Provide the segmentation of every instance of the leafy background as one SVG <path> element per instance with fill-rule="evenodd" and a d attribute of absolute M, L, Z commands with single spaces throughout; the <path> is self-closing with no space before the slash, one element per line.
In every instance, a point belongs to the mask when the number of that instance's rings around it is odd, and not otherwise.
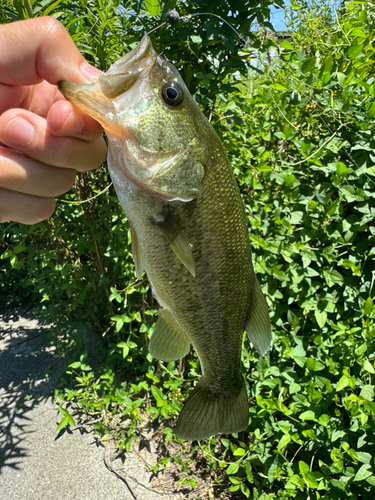
<path fill-rule="evenodd" d="M 249 391 L 251 414 L 248 430 L 237 435 L 215 437 L 205 442 L 188 444 L 174 438 L 172 424 L 199 375 L 198 359 L 192 352 L 182 362 L 165 364 L 151 359 L 146 346 L 158 312 L 146 281 L 137 281 L 134 273 L 128 224 L 117 202 L 106 168 L 79 176 L 73 190 L 59 200 L 58 209 L 50 220 L 28 227 L 13 223 L 0 225 L 0 307 L 9 308 L 21 304 L 39 304 L 47 321 L 53 319 L 55 341 L 68 366 L 57 392 L 62 417 L 58 431 L 73 425 L 82 413 L 95 420 L 94 427 L 103 440 L 114 439 L 118 449 L 126 452 L 150 428 L 166 447 L 153 471 L 160 475 L 173 462 L 181 484 L 193 498 L 312 499 L 369 499 L 375 485 L 373 449 L 374 445 L 375 309 L 373 304 L 375 273 L 375 166 L 374 1 L 346 1 L 337 12 L 329 2 L 294 0 L 288 11 L 288 36 L 283 41 L 270 33 L 269 11 L 273 2 L 191 0 L 183 2 L 81 1 L 0 1 L 0 22 L 8 22 L 41 15 L 56 16 L 65 26 L 85 58 L 103 70 L 138 42 L 144 31 L 161 24 L 168 10 L 176 6 L 182 16 L 205 12 L 216 13 L 232 24 L 241 37 L 215 17 L 200 15 L 160 29 L 151 35 L 156 49 L 177 66 L 198 103 L 219 134 L 233 166 L 246 205 L 255 267 L 270 306 L 274 349 L 261 360 L 244 337 L 243 367 Z M 78 333 L 90 329 L 89 336 Z"/>

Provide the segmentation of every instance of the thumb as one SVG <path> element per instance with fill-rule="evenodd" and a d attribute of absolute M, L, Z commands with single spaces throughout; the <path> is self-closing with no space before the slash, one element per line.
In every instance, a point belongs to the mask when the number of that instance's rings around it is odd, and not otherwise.
<path fill-rule="evenodd" d="M 33 85 L 45 80 L 51 84 L 55 85 L 62 80 L 67 80 L 76 83 L 85 83 L 101 72 L 88 64 L 76 47 L 73 41 L 61 23 L 52 17 L 41 17 L 33 19 L 11 23 L 0 27 L 0 37 L 2 41 L 0 49 L 0 83 L 8 85 Z"/>

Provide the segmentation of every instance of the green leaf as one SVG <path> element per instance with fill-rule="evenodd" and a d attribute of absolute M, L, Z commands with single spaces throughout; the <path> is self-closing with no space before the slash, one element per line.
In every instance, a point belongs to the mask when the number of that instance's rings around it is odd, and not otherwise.
<path fill-rule="evenodd" d="M 324 414 L 320 416 L 318 420 L 319 424 L 323 426 L 323 427 L 327 427 L 330 421 L 330 418 L 328 414 Z"/>
<path fill-rule="evenodd" d="M 161 5 L 159 0 L 146 0 L 145 5 L 147 10 L 149 14 L 153 17 L 157 16 L 161 11 Z"/>
<path fill-rule="evenodd" d="M 320 311 L 316 309 L 314 312 L 315 317 L 320 328 L 323 328 L 326 323 L 327 319 L 327 313 L 324 311 Z"/>
<path fill-rule="evenodd" d="M 13 252 L 16 254 L 23 252 L 27 248 L 23 245 L 18 245 L 14 247 Z"/>
<path fill-rule="evenodd" d="M 80 366 L 83 371 L 90 371 L 92 369 L 90 365 L 82 363 L 81 362 L 81 366 Z"/>
<path fill-rule="evenodd" d="M 1 256 L 2 259 L 6 259 L 9 258 L 13 255 L 13 251 L 9 249 L 5 251 Z"/>
<path fill-rule="evenodd" d="M 363 310 L 364 314 L 367 316 L 371 315 L 374 309 L 373 301 L 372 301 L 371 297 L 368 297 L 364 305 Z"/>
<path fill-rule="evenodd" d="M 373 102 L 370 107 L 367 111 L 367 118 L 371 119 L 375 117 L 375 102 Z"/>
<path fill-rule="evenodd" d="M 375 370 L 372 364 L 366 359 L 365 359 L 363 363 L 363 369 L 364 369 L 368 372 L 374 374 L 375 372 Z"/>
<path fill-rule="evenodd" d="M 124 322 L 122 318 L 121 318 L 116 321 L 116 332 L 118 333 L 122 328 L 124 324 Z"/>
<path fill-rule="evenodd" d="M 286 86 L 278 82 L 277 82 L 272 85 L 275 90 L 279 90 L 284 91 L 288 90 Z"/>
<path fill-rule="evenodd" d="M 298 417 L 302 420 L 316 420 L 316 418 L 314 412 L 310 410 L 308 410 L 304 412 Z"/>
<path fill-rule="evenodd" d="M 284 184 L 286 187 L 290 187 L 291 186 L 295 183 L 296 179 L 296 177 L 292 174 L 288 175 L 287 175 L 284 180 Z"/>
<path fill-rule="evenodd" d="M 373 401 L 374 397 L 374 386 L 372 385 L 367 385 L 363 386 L 360 393 L 360 397 L 361 397 L 369 401 Z"/>
<path fill-rule="evenodd" d="M 356 451 L 357 459 L 361 462 L 365 464 L 370 464 L 372 457 L 373 456 L 369 453 L 365 452 L 360 452 Z"/>
<path fill-rule="evenodd" d="M 372 476 L 372 472 L 371 465 L 367 464 L 363 464 L 365 465 L 362 465 L 356 474 L 353 480 L 354 481 L 362 481 L 366 479 L 371 476 Z"/>
<path fill-rule="evenodd" d="M 75 422 L 72 416 L 67 409 L 60 406 L 58 409 L 61 414 L 64 415 L 62 419 L 56 429 L 56 432 L 58 432 L 62 429 L 69 425 L 71 426 L 75 426 Z"/>
<path fill-rule="evenodd" d="M 289 393 L 291 394 L 298 393 L 301 389 L 301 385 L 293 382 L 293 383 L 290 384 L 289 389 Z"/>
<path fill-rule="evenodd" d="M 299 461 L 298 466 L 299 466 L 299 470 L 302 476 L 304 476 L 311 471 L 307 463 L 303 461 Z"/>
<path fill-rule="evenodd" d="M 312 358 L 308 358 L 306 361 L 306 368 L 311 371 L 320 371 L 324 369 L 325 369 L 325 365 L 320 361 L 316 360 Z"/>
<path fill-rule="evenodd" d="M 335 488 L 338 488 L 346 492 L 346 482 L 339 480 L 335 479 L 331 479 L 330 482 Z"/>
<path fill-rule="evenodd" d="M 338 162 L 336 168 L 336 172 L 339 177 L 343 177 L 348 175 L 349 172 L 348 169 L 344 163 L 340 162 Z"/>
<path fill-rule="evenodd" d="M 337 270 L 333 269 L 331 270 L 323 270 L 323 275 L 326 280 L 327 284 L 329 287 L 333 287 L 334 285 L 343 283 L 343 277 Z"/>
<path fill-rule="evenodd" d="M 305 74 L 308 73 L 310 73 L 315 67 L 316 61 L 316 57 L 314 56 L 307 59 L 302 63 L 301 68 L 301 72 Z"/>
<path fill-rule="evenodd" d="M 63 417 L 56 429 L 56 432 L 58 432 L 64 428 L 69 425 L 69 418 L 70 417 L 66 416 L 64 417 Z"/>
<path fill-rule="evenodd" d="M 234 486 L 230 486 L 228 490 L 230 492 L 234 492 L 239 490 L 240 489 L 240 485 L 232 485 Z"/>
<path fill-rule="evenodd" d="M 304 478 L 306 481 L 309 487 L 313 489 L 317 489 L 319 485 L 319 484 L 316 478 L 312 472 L 308 472 L 305 476 Z"/>
<path fill-rule="evenodd" d="M 341 430 L 336 430 L 332 432 L 331 438 L 331 442 L 333 442 L 342 437 L 345 436 L 345 431 Z"/>
<path fill-rule="evenodd" d="M 234 456 L 244 456 L 246 452 L 245 451 L 243 448 L 237 448 L 233 453 Z"/>
<path fill-rule="evenodd" d="M 233 462 L 235 463 L 231 463 L 226 470 L 226 471 L 228 475 L 232 474 L 236 474 L 238 472 L 239 468 L 239 463 L 237 462 Z"/>
<path fill-rule="evenodd" d="M 117 344 L 117 348 L 118 347 L 122 349 L 122 357 L 125 358 L 126 358 L 129 352 L 129 347 L 127 343 L 125 342 L 121 342 Z"/>
<path fill-rule="evenodd" d="M 357 44 L 350 47 L 347 52 L 349 59 L 353 59 L 359 55 L 362 51 L 363 47 L 363 44 Z"/>
<path fill-rule="evenodd" d="M 164 397 L 162 391 L 158 388 L 156 386 L 152 385 L 151 388 L 151 392 L 153 396 L 157 402 L 158 405 L 161 404 L 159 405 L 163 404 L 164 400 Z"/>
<path fill-rule="evenodd" d="M 339 199 L 336 199 L 329 207 L 327 213 L 330 216 L 334 215 L 339 204 Z"/>
<path fill-rule="evenodd" d="M 280 43 L 280 47 L 286 50 L 293 50 L 293 47 L 288 41 L 284 40 L 284 41 Z"/>
<path fill-rule="evenodd" d="M 10 263 L 13 268 L 16 268 L 19 260 L 17 256 L 18 255 L 13 255 L 10 259 Z"/>
<path fill-rule="evenodd" d="M 200 44 L 202 43 L 202 38 L 198 35 L 191 35 L 190 38 L 191 39 L 193 43 Z"/>
<path fill-rule="evenodd" d="M 338 392 L 342 390 L 347 387 L 350 383 L 350 377 L 346 375 L 343 375 L 337 384 L 336 391 Z"/>
<path fill-rule="evenodd" d="M 284 434 L 278 444 L 278 445 L 277 449 L 282 452 L 290 442 L 291 440 L 291 436 L 287 434 Z"/>
<path fill-rule="evenodd" d="M 232 484 L 240 484 L 242 483 L 242 479 L 236 476 L 230 476 L 229 479 Z"/>
<path fill-rule="evenodd" d="M 79 361 L 75 361 L 77 362 L 74 362 L 70 364 L 69 363 L 69 368 L 76 369 L 80 367 L 81 366 L 81 362 Z"/>
<path fill-rule="evenodd" d="M 250 491 L 246 484 L 242 482 L 240 486 L 241 492 L 246 496 L 244 497 L 249 498 L 251 493 L 250 492 Z"/>

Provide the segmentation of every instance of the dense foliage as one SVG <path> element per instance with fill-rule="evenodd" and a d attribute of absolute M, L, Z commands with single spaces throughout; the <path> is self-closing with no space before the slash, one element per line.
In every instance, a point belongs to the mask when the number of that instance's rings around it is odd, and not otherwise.
<path fill-rule="evenodd" d="M 260 10 L 253 2 L 228 1 L 215 4 L 203 0 L 176 3 L 182 15 L 208 10 L 225 17 L 248 42 L 244 43 L 216 18 L 202 16 L 153 33 L 155 44 L 169 60 L 175 62 L 223 141 L 235 171 L 247 207 L 255 268 L 270 305 L 274 342 L 272 351 L 261 360 L 245 338 L 242 359 L 250 396 L 251 416 L 248 431 L 236 436 L 217 437 L 189 448 L 173 437 L 173 422 L 199 373 L 197 358 L 190 354 L 183 363 L 154 363 L 146 347 L 155 320 L 156 306 L 145 282 L 136 281 L 131 257 L 128 226 L 111 188 L 101 193 L 110 182 L 106 172 L 83 175 L 50 220 L 29 228 L 14 224 L 0 225 L 1 261 L 0 304 L 10 306 L 16 298 L 41 301 L 71 344 L 81 350 L 70 365 L 63 398 L 80 403 L 87 413 L 103 416 L 94 426 L 106 438 L 114 436 L 119 448 L 128 449 L 139 433 L 140 422 L 152 420 L 162 425 L 166 444 L 181 443 L 176 461 L 182 468 L 182 482 L 194 488 L 200 477 L 193 475 L 191 462 L 203 454 L 202 467 L 237 498 L 270 499 L 368 499 L 375 484 L 373 451 L 374 445 L 375 308 L 373 303 L 375 274 L 375 162 L 374 1 L 348 1 L 337 14 L 326 8 L 316 9 L 317 2 L 293 1 L 290 19 L 293 35 L 288 42 L 248 36 L 249 25 L 257 18 L 261 24 L 267 16 L 270 2 L 262 1 Z M 158 2 L 49 2 L 29 2 L 26 10 L 21 2 L 5 2 L 11 19 L 46 13 L 58 15 L 85 56 L 104 69 L 139 40 L 143 28 L 152 29 L 175 2 L 164 4 L 160 13 Z M 79 319 L 97 326 L 106 342 L 107 361 L 93 370 L 82 345 L 65 325 Z M 70 408 L 61 405 L 62 420 L 59 429 L 74 423 Z M 172 457 L 165 457 L 154 469 L 162 469 Z"/>

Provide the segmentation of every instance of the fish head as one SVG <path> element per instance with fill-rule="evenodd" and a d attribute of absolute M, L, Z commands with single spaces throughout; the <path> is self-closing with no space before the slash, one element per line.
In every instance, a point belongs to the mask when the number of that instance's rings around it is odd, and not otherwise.
<path fill-rule="evenodd" d="M 59 87 L 64 96 L 85 112 L 101 123 L 109 139 L 109 168 L 124 176 L 136 187 L 168 201 L 178 200 L 189 201 L 197 197 L 205 172 L 205 167 L 211 154 L 208 140 L 215 135 L 210 125 L 194 101 L 176 68 L 156 53 L 149 37 L 145 35 L 138 46 L 113 64 L 106 73 L 102 74 L 91 84 L 75 84 L 68 82 L 60 82 Z"/>

